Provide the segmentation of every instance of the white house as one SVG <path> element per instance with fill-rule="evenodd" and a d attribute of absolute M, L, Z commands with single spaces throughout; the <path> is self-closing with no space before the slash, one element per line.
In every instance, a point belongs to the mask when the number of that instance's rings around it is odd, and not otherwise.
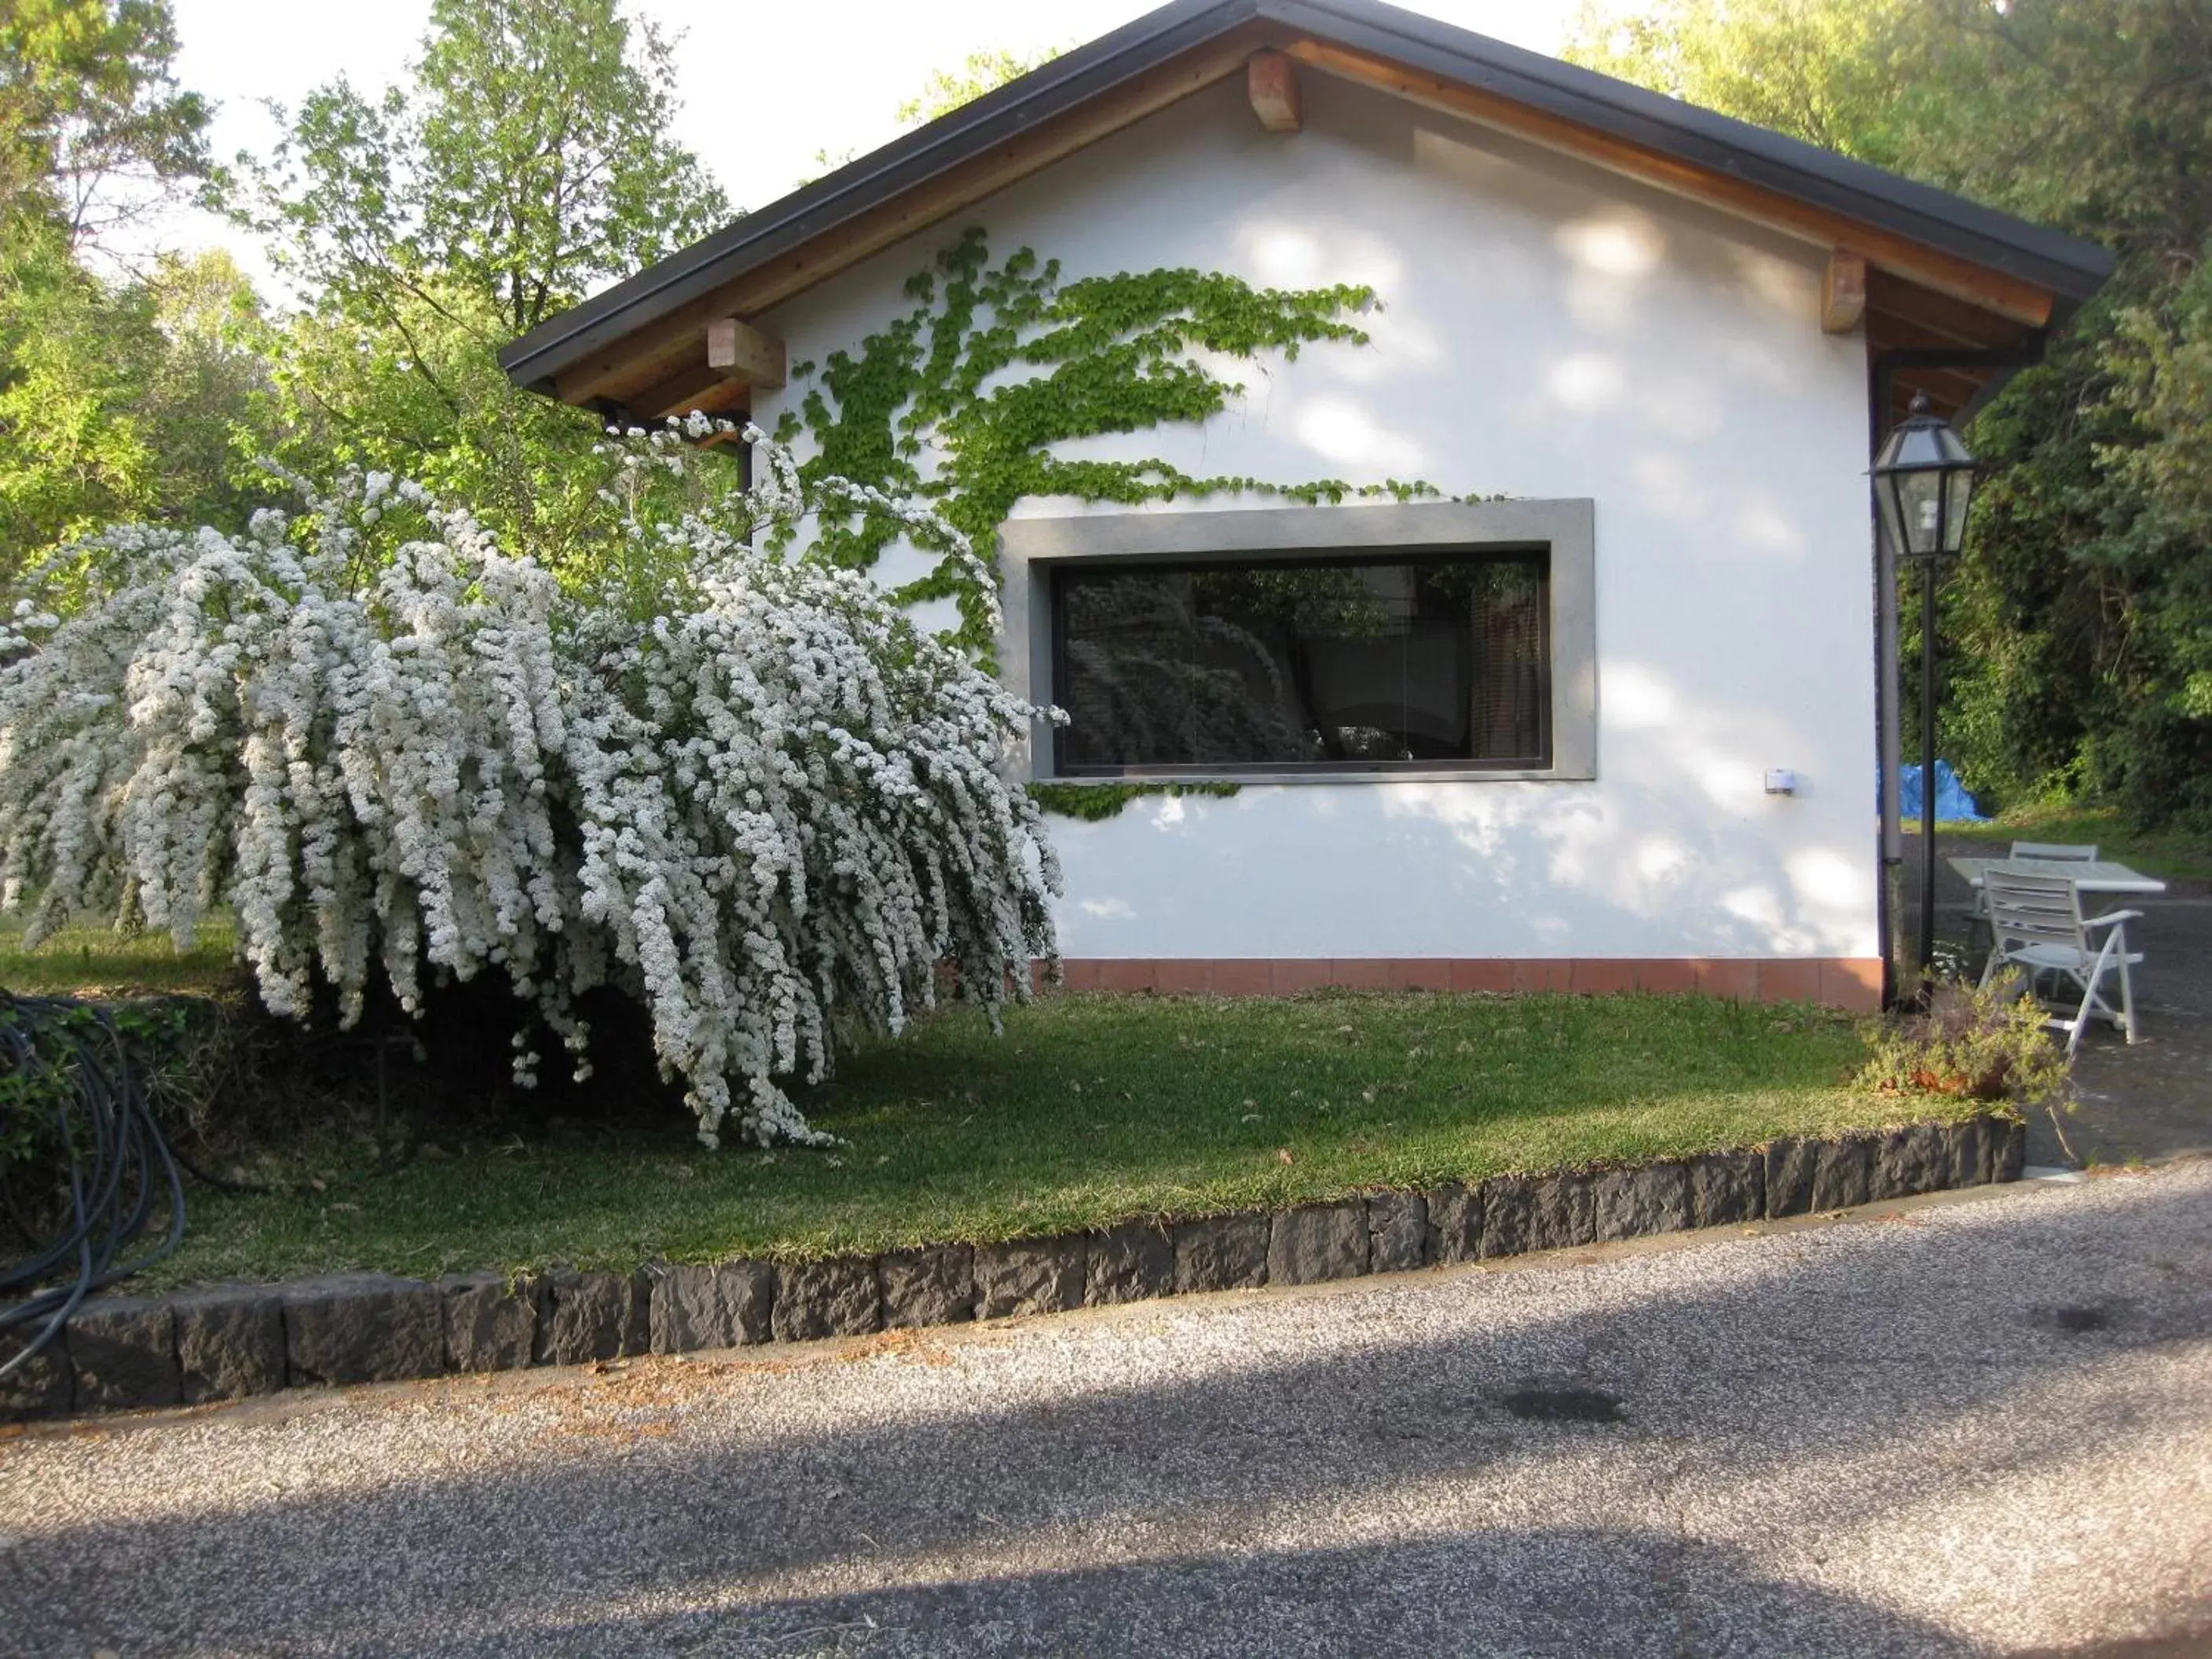
<path fill-rule="evenodd" d="M 1180 0 L 772 205 L 536 330 L 504 354 L 517 381 L 630 419 L 748 408 L 765 427 L 808 391 L 784 364 L 821 363 L 910 307 L 901 285 L 968 227 L 1060 260 L 1066 277 L 1188 267 L 1279 289 L 1364 284 L 1379 296 L 1365 345 L 1328 344 L 1237 369 L 1246 394 L 1211 419 L 1080 443 L 1086 457 L 1156 456 L 1194 476 L 1424 479 L 1466 499 L 1303 506 L 1249 492 L 1123 507 L 1061 497 L 1020 500 L 1000 535 L 1007 678 L 1075 717 L 1031 744 L 1034 776 L 1079 783 L 1235 783 L 1235 793 L 1143 793 L 1104 821 L 1057 823 L 1068 878 L 1060 934 L 1075 986 L 1275 993 L 1316 984 L 1693 989 L 1869 1006 L 1885 988 L 1885 840 L 1879 784 L 1895 653 L 1865 474 L 1873 447 L 1915 389 L 1948 413 L 1968 406 L 2100 284 L 2111 265 L 2101 250 L 1759 130 L 1368 0 Z"/>

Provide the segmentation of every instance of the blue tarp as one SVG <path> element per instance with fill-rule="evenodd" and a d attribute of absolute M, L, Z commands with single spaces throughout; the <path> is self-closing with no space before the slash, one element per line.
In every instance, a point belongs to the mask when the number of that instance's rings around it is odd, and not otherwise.
<path fill-rule="evenodd" d="M 1948 763 L 1939 758 L 1935 763 L 1936 816 L 1939 821 L 1986 821 L 1986 815 L 1981 812 Z M 1921 767 L 1910 763 L 1900 768 L 1899 817 L 1906 823 L 1917 822 L 1922 811 Z"/>

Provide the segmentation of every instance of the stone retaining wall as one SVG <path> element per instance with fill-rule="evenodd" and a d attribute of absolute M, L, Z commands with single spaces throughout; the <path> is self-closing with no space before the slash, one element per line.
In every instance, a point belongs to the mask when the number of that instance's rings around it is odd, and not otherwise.
<path fill-rule="evenodd" d="M 0 1420 L 214 1401 L 307 1385 L 362 1383 L 822 1338 L 1119 1304 L 1182 1293 L 1312 1282 L 1833 1210 L 1885 1199 L 2018 1178 L 2026 1140 L 2018 1121 L 1985 1118 L 1829 1139 L 1798 1139 L 1635 1168 L 1502 1176 L 1419 1192 L 1390 1191 L 1282 1210 L 1127 1224 L 1090 1234 L 983 1245 L 947 1245 L 817 1262 L 653 1266 L 629 1274 L 553 1268 L 514 1286 L 489 1273 L 425 1282 L 360 1273 L 269 1285 L 215 1286 L 152 1299 L 101 1296 L 71 1319 L 65 1338 L 0 1385 Z"/>

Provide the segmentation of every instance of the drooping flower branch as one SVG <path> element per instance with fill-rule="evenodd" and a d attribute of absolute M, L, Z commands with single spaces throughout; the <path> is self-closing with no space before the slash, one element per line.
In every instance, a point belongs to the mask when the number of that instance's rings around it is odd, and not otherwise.
<path fill-rule="evenodd" d="M 941 557 L 974 561 L 963 537 L 926 507 L 837 479 L 811 480 L 754 429 L 755 486 L 715 489 L 678 431 L 610 434 L 605 583 L 576 594 L 414 484 L 374 473 L 304 492 L 304 514 L 261 513 L 244 538 L 125 526 L 74 550 L 70 615 L 30 596 L 0 638 L 0 902 L 28 908 L 31 942 L 89 906 L 190 943 L 210 908 L 228 904 L 253 978 L 272 1010 L 304 1016 L 319 975 L 355 1020 L 379 969 L 410 1011 L 441 981 L 500 972 L 586 1068 L 589 1034 L 574 1011 L 580 993 L 611 984 L 644 1002 L 663 1069 L 683 1079 L 705 1139 L 816 1139 L 784 1085 L 827 1070 L 841 1021 L 896 1030 L 937 997 L 939 975 L 993 1010 L 1030 994 L 1033 966 L 1055 957 L 1048 903 L 1060 875 L 1036 807 L 1006 774 L 1006 749 L 1039 717 L 953 646 L 918 628 L 862 574 L 762 551 L 811 514 L 887 514 Z M 525 1040 L 516 1071 L 531 1081 L 536 1056 Z"/>

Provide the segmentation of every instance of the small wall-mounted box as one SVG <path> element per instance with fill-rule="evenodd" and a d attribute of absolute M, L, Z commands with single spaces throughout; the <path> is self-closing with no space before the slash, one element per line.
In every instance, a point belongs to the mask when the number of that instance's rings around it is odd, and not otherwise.
<path fill-rule="evenodd" d="M 1771 769 L 1765 773 L 1765 793 L 1770 795 L 1796 795 L 1800 790 L 1800 776 L 1793 769 Z"/>

